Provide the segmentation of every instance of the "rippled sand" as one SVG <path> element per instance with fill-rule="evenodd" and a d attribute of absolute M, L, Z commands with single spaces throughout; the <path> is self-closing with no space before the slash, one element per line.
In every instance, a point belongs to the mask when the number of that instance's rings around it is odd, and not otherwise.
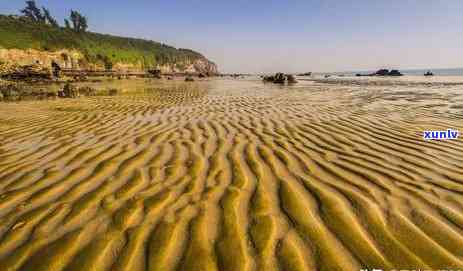
<path fill-rule="evenodd" d="M 304 82 L 292 87 L 274 86 L 251 80 L 215 80 L 187 85 L 179 82 L 149 82 L 137 81 L 121 83 L 125 90 L 121 96 L 0 104 L 0 270 L 343 270 L 411 268 L 454 269 L 463 267 L 463 140 L 426 142 L 422 138 L 422 130 L 454 128 L 463 131 L 463 90 L 462 86 L 422 85 L 406 86 L 393 84 L 364 86 Z"/>

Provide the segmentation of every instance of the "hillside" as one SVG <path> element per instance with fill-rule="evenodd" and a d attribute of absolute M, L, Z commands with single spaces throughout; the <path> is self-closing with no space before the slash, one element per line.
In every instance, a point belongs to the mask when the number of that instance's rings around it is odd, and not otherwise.
<path fill-rule="evenodd" d="M 158 42 L 140 39 L 121 37 L 89 32 L 78 33 L 70 29 L 53 27 L 49 25 L 33 22 L 22 17 L 0 15 L 0 62 L 19 62 L 23 64 L 36 59 L 47 64 L 53 60 L 67 68 L 80 69 L 116 69 L 145 70 L 158 68 L 166 72 L 200 72 L 217 73 L 216 65 L 197 52 L 187 49 L 178 49 Z"/>

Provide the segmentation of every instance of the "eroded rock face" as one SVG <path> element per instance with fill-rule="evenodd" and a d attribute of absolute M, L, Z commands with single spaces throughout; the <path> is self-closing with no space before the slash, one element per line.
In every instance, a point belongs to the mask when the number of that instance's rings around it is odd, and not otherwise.
<path fill-rule="evenodd" d="M 12 67 L 36 66 L 40 68 L 48 69 L 52 72 L 58 68 L 61 70 L 70 70 L 103 71 L 107 70 L 104 63 L 89 63 L 86 59 L 83 53 L 76 50 L 63 50 L 51 52 L 49 51 L 41 51 L 33 49 L 24 50 L 16 49 L 0 49 L 0 76 L 7 74 Z M 198 74 L 202 73 L 209 76 L 218 74 L 218 69 L 216 64 L 210 61 L 205 56 L 192 61 L 160 65 L 155 68 L 163 73 L 187 73 Z M 112 63 L 112 70 L 119 72 L 145 72 L 145 67 L 140 63 L 118 63 Z"/>
<path fill-rule="evenodd" d="M 5 64 L 16 65 L 21 66 L 34 65 L 38 65 L 42 67 L 51 68 L 54 61 L 60 68 L 71 69 L 78 69 L 89 68 L 85 63 L 83 54 L 77 51 L 73 50 L 63 50 L 52 52 L 35 50 L 33 49 L 24 50 L 16 49 L 0 49 L 0 60 Z"/>
<path fill-rule="evenodd" d="M 194 62 L 193 65 L 197 73 L 203 74 L 209 76 L 215 75 L 219 74 L 218 68 L 216 64 L 206 59 L 200 59 Z"/>
<path fill-rule="evenodd" d="M 0 64 L 0 77 L 2 78 L 19 80 L 28 79 L 52 79 L 52 73 L 51 69 L 42 66 L 38 64 L 27 65 L 7 64 Z"/>
<path fill-rule="evenodd" d="M 216 64 L 212 62 L 205 58 L 201 58 L 191 62 L 184 63 L 178 64 L 169 64 L 161 65 L 157 67 L 163 74 L 177 73 L 198 74 L 202 74 L 206 76 L 214 76 L 219 74 L 218 68 Z"/>

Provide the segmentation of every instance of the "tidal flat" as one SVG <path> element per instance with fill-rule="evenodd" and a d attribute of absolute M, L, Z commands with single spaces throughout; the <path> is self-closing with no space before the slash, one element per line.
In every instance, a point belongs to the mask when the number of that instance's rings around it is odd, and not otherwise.
<path fill-rule="evenodd" d="M 413 83 L 405 78 L 400 82 L 383 80 L 379 83 L 333 80 L 302 80 L 294 85 L 263 84 L 258 78 L 234 79 L 221 78 L 192 82 L 138 79 L 80 84 L 97 88 L 120 89 L 117 95 L 0 103 L 0 270 L 331 270 L 359 270 L 363 268 L 398 269 L 457 269 L 463 266 L 463 139 L 423 141 L 423 131 L 452 129 L 463 131 L 463 88 L 461 84 L 436 82 Z"/>

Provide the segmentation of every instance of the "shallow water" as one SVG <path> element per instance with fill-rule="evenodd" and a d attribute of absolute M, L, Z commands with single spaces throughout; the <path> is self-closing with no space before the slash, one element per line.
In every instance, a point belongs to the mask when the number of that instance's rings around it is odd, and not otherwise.
<path fill-rule="evenodd" d="M 94 87 L 122 89 L 121 95 L 0 104 L 0 270 L 219 270 L 359 270 L 367 267 L 387 270 L 405 268 L 451 269 L 463 266 L 463 169 L 463 140 L 443 141 L 424 141 L 423 130 L 463 129 L 463 91 L 460 85 L 424 84 L 399 85 L 394 81 L 363 85 L 304 81 L 292 86 L 265 84 L 256 78 L 238 80 L 216 79 L 191 83 L 143 79 L 90 83 Z"/>

